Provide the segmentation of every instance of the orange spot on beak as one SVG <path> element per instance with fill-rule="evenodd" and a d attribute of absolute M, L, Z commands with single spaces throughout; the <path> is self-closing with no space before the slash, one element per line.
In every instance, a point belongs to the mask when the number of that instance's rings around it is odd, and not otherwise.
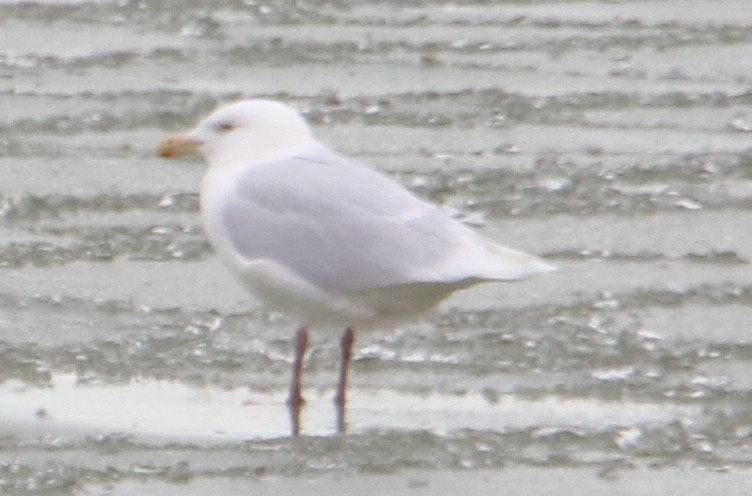
<path fill-rule="evenodd" d="M 170 158 L 195 152 L 199 147 L 201 143 L 188 138 L 184 135 L 175 135 L 167 138 L 158 145 L 157 150 L 158 155 L 165 158 Z"/>

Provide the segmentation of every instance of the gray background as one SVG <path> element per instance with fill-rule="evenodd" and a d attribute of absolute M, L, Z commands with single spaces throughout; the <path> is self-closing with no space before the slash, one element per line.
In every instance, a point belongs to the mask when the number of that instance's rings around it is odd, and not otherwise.
<path fill-rule="evenodd" d="M 102 429 L 56 424 L 55 409 L 41 402 L 37 417 L 0 426 L 0 487 L 14 494 L 280 494 L 333 491 L 361 494 L 668 494 L 748 494 L 752 421 L 750 365 L 752 172 L 750 164 L 752 13 L 747 0 L 482 2 L 398 1 L 220 2 L 0 2 L 0 379 L 0 406 L 38 391 L 66 394 L 54 381 L 71 376 L 88 395 L 82 411 L 95 404 L 107 388 L 154 380 L 204 390 L 236 390 L 267 403 L 238 436 L 214 443 L 178 433 L 167 439 L 134 434 L 128 426 Z M 289 440 L 284 405 L 294 321 L 264 312 L 219 264 L 201 233 L 197 192 L 204 165 L 200 160 L 169 162 L 156 158 L 154 148 L 165 135 L 188 127 L 218 104 L 243 97 L 278 98 L 304 111 L 322 142 L 395 177 L 416 193 L 447 208 L 498 241 L 543 255 L 561 267 L 561 272 L 517 284 L 484 286 L 458 295 L 422 321 L 393 331 L 359 335 L 351 385 L 350 435 L 335 436 L 331 399 L 337 364 L 336 335 L 316 330 L 304 380 L 308 399 L 301 439 Z"/>

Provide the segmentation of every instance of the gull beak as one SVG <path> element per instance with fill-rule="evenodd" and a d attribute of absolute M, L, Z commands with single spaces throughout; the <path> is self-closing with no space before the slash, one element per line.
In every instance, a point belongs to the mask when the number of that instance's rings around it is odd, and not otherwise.
<path fill-rule="evenodd" d="M 202 143 L 185 135 L 175 135 L 167 138 L 158 145 L 157 150 L 158 155 L 162 157 L 167 158 L 188 154 L 197 151 Z"/>

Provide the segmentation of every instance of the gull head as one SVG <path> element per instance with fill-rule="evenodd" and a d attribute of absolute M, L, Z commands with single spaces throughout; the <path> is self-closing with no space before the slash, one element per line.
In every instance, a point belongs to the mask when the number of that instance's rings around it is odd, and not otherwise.
<path fill-rule="evenodd" d="M 170 137 L 163 141 L 158 148 L 158 155 L 169 158 L 198 151 L 203 155 L 211 167 L 230 167 L 260 163 L 285 158 L 312 140 L 311 132 L 306 122 L 299 113 L 292 108 L 279 102 L 266 100 L 245 100 L 221 107 L 199 123 L 195 128 L 187 133 Z"/>

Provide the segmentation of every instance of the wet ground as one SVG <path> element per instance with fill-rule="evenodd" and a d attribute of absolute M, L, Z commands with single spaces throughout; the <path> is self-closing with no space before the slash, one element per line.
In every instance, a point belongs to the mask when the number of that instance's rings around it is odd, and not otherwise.
<path fill-rule="evenodd" d="M 747 494 L 752 463 L 752 265 L 752 13 L 745 0 L 481 2 L 212 2 L 63 2 L 0 2 L 0 371 L 0 489 L 10 494 L 277 494 L 335 491 L 357 494 L 641 494 Z M 337 366 L 337 335 L 317 330 L 306 368 L 303 437 L 290 439 L 285 404 L 295 321 L 265 312 L 222 268 L 203 236 L 197 209 L 202 161 L 170 162 L 157 159 L 153 149 L 165 135 L 189 126 L 219 103 L 245 97 L 279 98 L 304 111 L 322 141 L 391 175 L 500 242 L 540 254 L 560 266 L 560 272 L 515 284 L 486 285 L 457 295 L 420 323 L 357 336 L 347 436 L 336 436 L 332 398 Z"/>

